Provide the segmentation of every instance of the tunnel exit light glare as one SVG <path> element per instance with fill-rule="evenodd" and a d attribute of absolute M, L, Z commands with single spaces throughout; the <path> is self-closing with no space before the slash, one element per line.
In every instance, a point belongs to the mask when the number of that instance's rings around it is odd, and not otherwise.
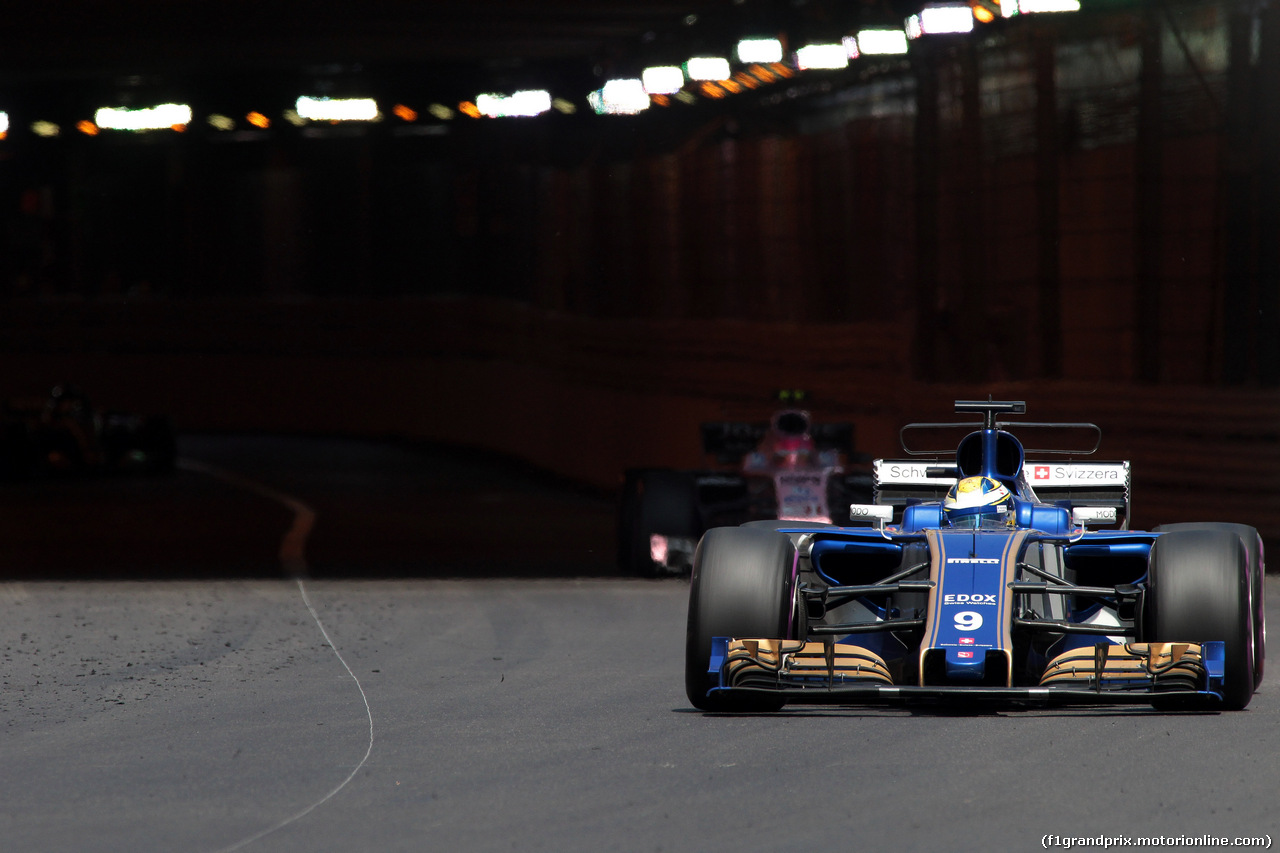
<path fill-rule="evenodd" d="M 683 70 L 677 66 L 655 66 L 644 69 L 641 78 L 645 92 L 651 94 L 673 94 L 681 90 L 685 81 Z"/>
<path fill-rule="evenodd" d="M 302 96 L 296 100 L 296 113 L 301 118 L 314 121 L 372 121 L 379 116 L 376 102 L 370 98 L 333 99 Z"/>
<path fill-rule="evenodd" d="M 975 25 L 972 10 L 968 5 L 949 4 L 926 7 L 918 14 L 908 19 L 907 32 L 912 39 L 926 35 L 971 33 Z"/>
<path fill-rule="evenodd" d="M 824 69 L 842 69 L 847 67 L 849 58 L 847 50 L 843 44 L 837 43 L 828 44 L 810 44 L 799 49 L 796 54 L 796 64 L 801 70 Z"/>
<path fill-rule="evenodd" d="M 4 134 L 8 132 L 9 128 L 9 117 L 7 112 L 0 111 L 0 134 Z"/>
<path fill-rule="evenodd" d="M 1079 12 L 1081 7 L 1079 0 L 1006 0 L 1001 4 L 1002 14 L 1010 15 L 1014 12 L 1020 12 L 1024 14 L 1070 12 Z M 1008 13 L 1004 10 L 1009 6 Z"/>
<path fill-rule="evenodd" d="M 686 69 L 689 79 L 697 81 L 716 81 L 729 79 L 731 75 L 730 67 L 728 61 L 721 57 L 703 57 L 691 57 L 686 64 Z"/>
<path fill-rule="evenodd" d="M 184 104 L 162 104 L 154 107 L 137 109 L 119 108 L 101 108 L 95 112 L 94 123 L 100 128 L 136 131 L 163 129 L 186 125 L 190 123 L 192 116 L 191 108 Z"/>
<path fill-rule="evenodd" d="M 908 43 L 905 32 L 901 30 L 863 30 L 857 34 L 857 43 L 860 53 L 864 55 L 899 55 L 908 53 Z"/>
<path fill-rule="evenodd" d="M 777 38 L 752 38 L 739 41 L 736 50 L 737 56 L 739 61 L 746 64 L 755 63 L 771 63 L 781 61 L 783 53 L 782 43 Z"/>
<path fill-rule="evenodd" d="M 648 108 L 651 102 L 641 80 L 633 78 L 623 78 L 608 81 L 601 90 L 591 93 L 588 99 L 597 114 L 636 114 Z"/>
<path fill-rule="evenodd" d="M 481 114 L 490 117 L 531 117 L 547 112 L 551 109 L 551 98 L 549 92 L 542 90 L 527 90 L 515 92 L 509 96 L 496 94 L 482 94 L 477 96 L 475 103 Z"/>

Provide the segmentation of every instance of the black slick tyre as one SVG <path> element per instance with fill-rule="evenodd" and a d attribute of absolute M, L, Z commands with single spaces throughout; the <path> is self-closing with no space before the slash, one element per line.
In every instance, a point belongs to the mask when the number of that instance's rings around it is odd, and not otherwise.
<path fill-rule="evenodd" d="M 695 557 L 691 581 L 686 642 L 686 692 L 691 704 L 704 711 L 758 712 L 779 710 L 785 703 L 784 697 L 757 694 L 742 696 L 707 695 L 709 690 L 718 684 L 716 676 L 708 674 L 712 637 L 789 639 L 794 633 L 796 551 L 789 536 L 770 529 L 725 527 L 709 529 L 700 542 Z"/>
<path fill-rule="evenodd" d="M 1184 530 L 1199 530 L 1214 529 L 1232 532 L 1239 537 L 1245 549 L 1248 565 L 1252 603 L 1253 635 L 1253 666 L 1255 691 L 1261 684 L 1264 677 L 1266 632 L 1265 589 L 1265 561 L 1263 544 L 1256 528 L 1245 524 L 1220 522 L 1190 522 L 1157 526 L 1154 532 L 1170 532 Z"/>
<path fill-rule="evenodd" d="M 1240 710 L 1248 705 L 1254 692 L 1253 649 L 1251 591 L 1246 551 L 1239 537 L 1231 531 L 1212 529 L 1192 529 L 1164 532 L 1153 544 L 1150 555 L 1145 639 L 1150 642 L 1199 642 L 1217 640 L 1225 642 L 1224 705 L 1229 710 Z"/>

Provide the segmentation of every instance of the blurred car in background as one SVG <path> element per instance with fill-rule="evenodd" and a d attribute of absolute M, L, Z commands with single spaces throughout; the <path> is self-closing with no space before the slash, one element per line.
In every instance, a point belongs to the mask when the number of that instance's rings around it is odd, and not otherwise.
<path fill-rule="evenodd" d="M 697 542 L 707 529 L 769 519 L 847 524 L 850 503 L 870 501 L 873 486 L 869 457 L 854 453 L 854 426 L 849 423 L 814 423 L 807 409 L 787 408 L 776 411 L 768 422 L 713 422 L 701 424 L 703 451 L 715 462 L 705 470 L 688 471 L 654 468 L 628 470 L 624 474 L 618 521 L 618 560 L 623 572 L 648 577 L 689 574 Z"/>
<path fill-rule="evenodd" d="M 17 479 L 40 475 L 133 472 L 154 473 L 172 471 L 176 458 L 176 438 L 171 424 L 165 416 L 147 416 L 94 408 L 84 391 L 72 385 L 58 385 L 43 399 L 8 399 L 0 412 L 0 479 Z"/>

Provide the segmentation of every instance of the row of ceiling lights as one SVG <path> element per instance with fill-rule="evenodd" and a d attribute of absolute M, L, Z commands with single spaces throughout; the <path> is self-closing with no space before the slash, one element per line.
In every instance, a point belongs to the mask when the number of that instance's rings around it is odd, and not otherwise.
<path fill-rule="evenodd" d="M 747 67 L 735 73 L 724 56 L 695 55 L 681 65 L 657 65 L 646 68 L 639 78 L 620 77 L 610 80 L 588 99 L 598 113 L 638 113 L 655 104 L 666 105 L 668 97 L 686 92 L 686 84 L 691 82 L 699 93 L 711 97 L 722 97 L 772 80 L 772 75 L 790 76 L 789 70 L 842 70 L 860 56 L 906 55 L 909 41 L 926 36 L 970 33 L 977 23 L 991 23 L 999 17 L 1007 18 L 1013 15 L 1080 11 L 1080 0 L 972 0 L 968 2 L 931 3 L 907 19 L 901 29 L 865 29 L 836 41 L 808 43 L 796 49 L 788 66 L 782 63 L 786 50 L 780 38 L 747 38 L 739 41 L 734 52 L 739 63 Z"/>
<path fill-rule="evenodd" d="M 666 106 L 674 99 L 692 104 L 698 96 L 720 98 L 812 70 L 839 70 L 861 56 L 906 55 L 909 41 L 926 36 L 971 33 L 975 25 L 1018 14 L 1079 11 L 1079 0 L 975 0 L 971 3 L 956 2 L 932 3 L 908 19 L 902 29 L 865 29 L 838 42 L 804 44 L 791 55 L 791 62 L 783 62 L 786 49 L 780 38 L 748 38 L 739 41 L 733 54 L 741 67 L 734 72 L 728 57 L 708 55 L 693 56 L 680 65 L 656 65 L 645 68 L 639 78 L 615 77 L 587 96 L 588 103 L 599 114 L 636 114 L 654 105 Z M 164 129 L 184 130 L 192 120 L 192 109 L 186 104 L 164 104 L 143 109 L 101 108 L 92 121 L 82 120 L 75 127 L 82 133 L 95 136 L 101 129 L 137 131 Z M 577 110 L 572 102 L 553 98 L 546 90 L 527 90 L 506 94 L 481 94 L 472 102 L 460 102 L 457 111 L 474 118 L 489 117 L 535 116 L 554 110 L 567 114 Z M 316 98 L 303 96 L 282 117 L 299 127 L 310 122 L 379 121 L 383 116 L 373 98 Z M 58 136 L 62 129 L 52 122 L 32 122 L 31 132 L 43 137 Z M 238 123 L 228 116 L 210 115 L 206 121 L 217 130 L 234 130 Z M 456 111 L 442 104 L 431 104 L 427 113 L 439 120 L 452 119 Z M 405 122 L 417 121 L 417 111 L 398 103 L 391 112 Z M 272 121 L 262 113 L 250 112 L 244 119 L 255 128 L 268 128 Z M 9 133 L 9 115 L 0 111 L 0 139 Z"/>

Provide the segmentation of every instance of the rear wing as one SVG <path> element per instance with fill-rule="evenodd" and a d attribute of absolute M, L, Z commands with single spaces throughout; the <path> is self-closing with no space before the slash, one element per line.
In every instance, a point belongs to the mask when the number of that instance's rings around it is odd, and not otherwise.
<path fill-rule="evenodd" d="M 708 422 L 701 424 L 701 434 L 704 453 L 715 456 L 723 463 L 729 464 L 735 462 L 756 449 L 769 431 L 769 423 L 737 422 Z M 810 423 L 808 432 L 818 450 L 836 450 L 849 456 L 853 455 L 854 439 L 854 427 L 852 423 L 835 422 L 831 423 Z"/>
<path fill-rule="evenodd" d="M 1130 490 L 1130 465 L 1129 461 L 1051 462 L 1030 460 L 1024 463 L 1019 479 L 1034 500 L 1073 509 L 1079 507 L 1111 507 L 1117 510 L 1117 524 L 1120 529 L 1128 529 L 1131 503 Z M 918 459 L 907 460 L 875 460 L 873 464 L 873 491 L 875 504 L 893 506 L 895 521 L 901 518 L 902 508 L 915 503 L 941 501 L 957 479 L 957 471 L 953 461 Z"/>

